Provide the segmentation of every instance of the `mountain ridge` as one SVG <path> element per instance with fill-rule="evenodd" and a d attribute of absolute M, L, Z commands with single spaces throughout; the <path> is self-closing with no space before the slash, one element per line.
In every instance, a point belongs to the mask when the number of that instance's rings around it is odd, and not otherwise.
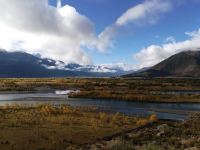
<path fill-rule="evenodd" d="M 25 78 L 25 77 L 29 78 L 50 77 L 84 77 L 105 77 L 123 75 L 121 74 L 126 74 L 128 71 L 121 70 L 120 68 L 107 68 L 104 66 L 86 65 L 72 64 L 74 63 L 69 64 L 65 64 L 64 62 L 51 59 L 47 58 L 41 58 L 37 56 L 24 52 L 17 51 L 13 52 L 8 52 L 4 50 L 0 50 L 0 78 Z"/>
<path fill-rule="evenodd" d="M 146 70 L 142 71 L 135 72 L 124 76 L 127 77 L 200 77 L 200 51 L 184 51 L 171 56 L 171 57 L 168 58 L 153 66 Z"/>

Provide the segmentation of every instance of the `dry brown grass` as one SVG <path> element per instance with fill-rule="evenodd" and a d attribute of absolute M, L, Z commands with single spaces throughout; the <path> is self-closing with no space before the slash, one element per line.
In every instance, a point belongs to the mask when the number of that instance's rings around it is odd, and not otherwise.
<path fill-rule="evenodd" d="M 188 91 L 195 90 L 200 91 L 200 79 L 179 79 L 167 78 L 145 79 L 123 78 L 101 78 L 97 79 L 97 78 L 92 79 L 92 78 L 87 79 L 87 78 L 83 79 L 73 78 L 49 78 L 45 79 L 0 79 L 0 91 L 34 91 L 38 87 L 47 87 L 55 89 L 76 89 L 82 91 L 78 93 L 72 93 L 69 97 L 92 98 L 117 99 L 137 101 L 143 101 L 166 102 L 200 102 L 200 94 L 167 94 L 166 91 Z"/>
<path fill-rule="evenodd" d="M 48 104 L 32 106 L 13 104 L 15 105 L 7 105 L 0 108 L 0 149 L 10 149 L 21 150 L 26 149 L 33 150 L 42 148 L 51 149 L 66 148 L 70 146 L 76 146 L 87 143 L 92 143 L 99 139 L 112 135 L 119 132 L 123 132 L 130 129 L 135 128 L 144 124 L 138 124 L 138 118 L 131 116 L 126 116 L 122 114 L 118 113 L 114 114 L 99 112 L 96 109 L 87 107 L 72 107 L 65 105 L 53 106 Z M 150 122 L 148 117 L 147 119 L 149 123 Z"/>

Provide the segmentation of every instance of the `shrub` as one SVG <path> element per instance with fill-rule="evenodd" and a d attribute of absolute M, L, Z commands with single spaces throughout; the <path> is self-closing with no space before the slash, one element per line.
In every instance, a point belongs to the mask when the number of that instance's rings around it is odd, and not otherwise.
<path fill-rule="evenodd" d="M 64 113 L 70 113 L 71 111 L 72 110 L 68 107 L 64 106 L 61 108 L 62 113 L 66 114 Z"/>
<path fill-rule="evenodd" d="M 149 120 L 152 122 L 156 122 L 158 119 L 157 115 L 153 114 L 149 116 Z"/>
<path fill-rule="evenodd" d="M 100 120 L 106 120 L 106 114 L 104 112 L 100 112 L 99 115 Z"/>
<path fill-rule="evenodd" d="M 149 123 L 147 119 L 140 119 L 135 123 L 140 126 L 144 126 L 148 124 Z"/>
<path fill-rule="evenodd" d="M 98 125 L 95 119 L 91 119 L 90 122 L 93 129 L 96 130 L 98 129 Z"/>
<path fill-rule="evenodd" d="M 120 116 L 119 112 L 115 113 L 112 117 L 112 121 L 113 123 L 117 121 Z"/>
<path fill-rule="evenodd" d="M 53 106 L 47 104 L 45 105 L 40 106 L 41 110 L 42 113 L 46 115 L 52 114 L 55 113 L 55 110 Z"/>

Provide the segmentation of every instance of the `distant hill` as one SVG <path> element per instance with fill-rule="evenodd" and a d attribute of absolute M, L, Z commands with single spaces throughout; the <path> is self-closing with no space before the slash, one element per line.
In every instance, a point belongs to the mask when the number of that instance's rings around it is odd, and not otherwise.
<path fill-rule="evenodd" d="M 161 62 L 154 66 L 147 69 L 136 72 L 135 72 L 124 76 L 127 77 L 200 77 L 200 51 L 186 51 L 174 55 Z"/>
<path fill-rule="evenodd" d="M 63 62 L 45 58 L 46 59 L 41 58 L 38 56 L 33 55 L 23 52 L 9 52 L 2 50 L 0 50 L 0 78 L 23 78 L 27 77 L 27 78 L 48 77 L 78 77 L 82 76 L 87 77 L 101 77 L 116 76 L 121 75 L 127 73 L 127 72 L 120 68 L 106 68 L 105 66 L 85 65 L 87 66 L 76 64 L 66 64 Z"/>

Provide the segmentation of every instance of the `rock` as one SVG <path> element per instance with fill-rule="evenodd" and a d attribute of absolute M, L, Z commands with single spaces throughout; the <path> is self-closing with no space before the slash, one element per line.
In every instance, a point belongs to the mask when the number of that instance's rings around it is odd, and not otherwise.
<path fill-rule="evenodd" d="M 163 124 L 159 126 L 158 125 L 157 130 L 162 131 L 163 131 L 169 128 L 170 127 L 166 124 Z"/>
<path fill-rule="evenodd" d="M 167 129 L 170 127 L 166 124 L 163 124 L 159 126 L 158 125 L 157 129 L 159 132 L 155 135 L 158 137 L 159 137 L 165 134 Z"/>
<path fill-rule="evenodd" d="M 159 137 L 165 134 L 165 131 L 161 131 L 155 135 L 157 136 L 158 137 Z"/>

